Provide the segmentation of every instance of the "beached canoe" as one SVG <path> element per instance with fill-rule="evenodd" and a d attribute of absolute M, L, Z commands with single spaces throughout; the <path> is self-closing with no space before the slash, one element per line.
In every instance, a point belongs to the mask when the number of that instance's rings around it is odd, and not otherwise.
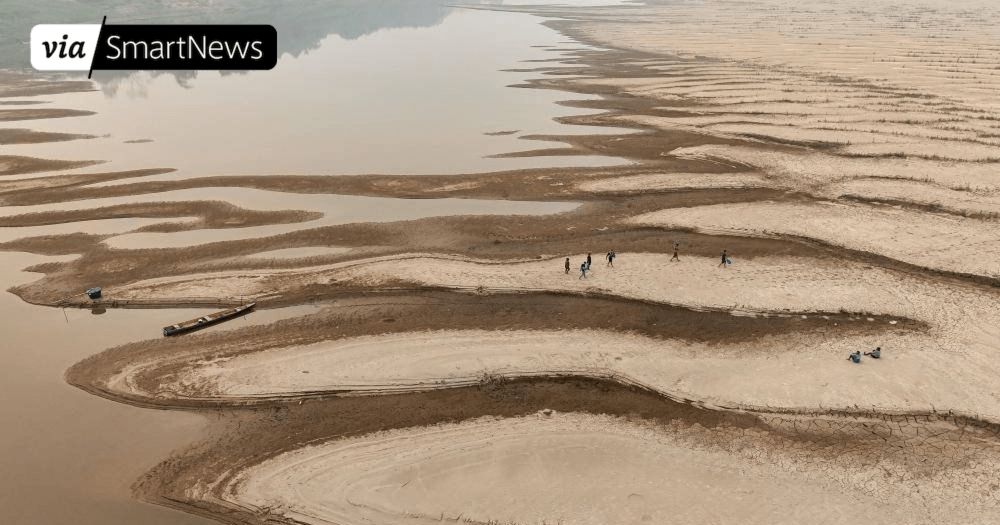
<path fill-rule="evenodd" d="M 187 321 L 168 326 L 163 328 L 163 335 L 168 336 L 177 335 L 200 329 L 225 320 L 240 316 L 248 312 L 255 307 L 256 303 L 251 303 L 225 310 Z"/>

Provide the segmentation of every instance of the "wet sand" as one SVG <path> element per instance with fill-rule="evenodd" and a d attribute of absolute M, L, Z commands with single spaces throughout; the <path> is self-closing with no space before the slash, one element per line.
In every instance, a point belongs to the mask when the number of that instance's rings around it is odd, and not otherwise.
<path fill-rule="evenodd" d="M 26 312 L 56 306 L 95 307 L 138 320 L 126 330 L 103 335 L 45 369 L 67 366 L 66 381 L 85 392 L 71 394 L 149 432 L 170 421 L 174 430 L 120 456 L 130 463 L 102 493 L 114 501 L 132 479 L 140 499 L 232 523 L 413 522 L 580 522 L 919 523 L 993 522 L 1000 517 L 997 369 L 1000 197 L 997 87 L 989 69 L 1000 61 L 985 43 L 989 26 L 952 7 L 893 11 L 858 2 L 829 11 L 820 2 L 767 2 L 788 24 L 746 41 L 745 23 L 770 24 L 763 11 L 721 0 L 694 5 L 660 4 L 575 8 L 506 7 L 556 16 L 545 24 L 594 47 L 538 47 L 552 59 L 519 64 L 520 89 L 568 99 L 551 129 L 476 122 L 476 140 L 516 141 L 521 147 L 489 155 L 518 162 L 513 170 L 458 174 L 450 166 L 401 174 L 342 175 L 355 170 L 268 169 L 215 173 L 202 167 L 137 165 L 129 155 L 101 167 L 60 155 L 88 142 L 87 117 L 72 108 L 4 108 L 16 127 L 1 134 L 15 150 L 0 160 L 1 248 L 37 275 L 10 281 L 9 303 Z M 146 337 L 206 296 L 225 302 L 259 301 L 251 325 L 168 339 Z M 73 83 L 34 84 L 13 78 L 6 90 L 24 98 L 85 88 Z M 94 424 L 92 446 L 127 438 L 109 424 Z M 852 365 L 846 354 L 883 346 L 883 358 Z M 95 283 L 104 286 L 106 298 L 94 304 L 78 294 Z M 880 38 L 869 20 L 896 20 Z M 613 167 L 586 160 L 601 156 L 630 161 Z M 112 310 L 146 302 L 171 310 Z M 585 280 L 578 271 L 589 250 L 595 261 Z M 160 141 L 124 145 L 118 136 L 115 148 L 162 147 Z M 45 424 L 15 434 L 24 444 Z M 66 493 L 83 482 L 64 474 Z M 603 260 L 609 249 L 619 254 L 612 267 Z M 79 465 L 62 453 L 54 465 Z M 1000 16 L 984 4 L 981 19 Z M 723 248 L 734 264 L 719 267 Z M 677 242 L 681 261 L 669 260 Z"/>

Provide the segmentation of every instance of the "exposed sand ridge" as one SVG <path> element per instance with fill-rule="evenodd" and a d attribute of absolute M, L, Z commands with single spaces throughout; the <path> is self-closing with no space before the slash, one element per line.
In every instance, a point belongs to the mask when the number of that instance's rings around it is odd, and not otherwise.
<path fill-rule="evenodd" d="M 540 14 L 570 38 L 599 47 L 552 47 L 552 60 L 518 65 L 535 76 L 516 87 L 559 91 L 578 112 L 557 121 L 595 129 L 593 135 L 530 134 L 483 122 L 475 133 L 562 142 L 502 155 L 521 158 L 606 156 L 627 159 L 632 165 L 529 169 L 454 175 L 331 175 L 175 176 L 166 166 L 131 172 L 102 170 L 89 160 L 54 160 L 18 154 L 18 149 L 87 141 L 47 126 L 89 118 L 73 108 L 3 105 L 0 141 L 11 151 L 0 159 L 0 250 L 75 255 L 37 265 L 39 279 L 11 290 L 32 304 L 92 306 L 88 300 L 59 301 L 92 285 L 104 285 L 107 305 L 143 300 L 177 308 L 193 297 L 259 301 L 261 308 L 317 302 L 324 310 L 259 327 L 132 343 L 86 358 L 66 372 L 70 384 L 117 402 L 214 414 L 208 438 L 159 465 L 135 488 L 144 499 L 236 523 L 627 522 L 731 523 L 970 523 L 1000 521 L 998 364 L 1000 283 L 1000 90 L 995 29 L 1000 11 L 983 0 L 895 4 L 709 0 L 605 7 L 502 7 Z M 0 94 L 35 95 L 91 86 L 66 82 L 38 83 L 0 79 Z M 877 346 L 885 355 L 853 366 L 845 356 Z M 585 280 L 578 273 L 588 250 L 595 261 Z M 612 268 L 603 258 L 608 249 L 619 253 Z M 734 264 L 718 267 L 723 248 Z M 676 241 L 681 261 L 669 261 Z"/>

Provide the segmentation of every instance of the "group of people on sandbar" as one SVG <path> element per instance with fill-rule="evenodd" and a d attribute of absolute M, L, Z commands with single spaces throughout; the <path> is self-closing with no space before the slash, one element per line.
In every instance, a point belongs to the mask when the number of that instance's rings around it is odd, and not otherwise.
<path fill-rule="evenodd" d="M 580 265 L 580 274 L 579 279 L 587 279 L 587 272 L 591 271 L 592 258 L 592 254 L 588 253 L 585 260 Z M 731 265 L 732 261 L 729 257 L 727 249 L 724 249 L 721 254 L 720 268 L 724 268 Z M 673 242 L 673 253 L 670 262 L 680 262 L 679 251 L 680 242 Z M 607 267 L 614 267 L 614 261 L 617 256 L 616 251 L 612 250 L 606 254 Z M 569 257 L 566 257 L 564 263 L 565 274 L 569 275 L 572 265 Z"/>
<path fill-rule="evenodd" d="M 721 268 L 725 268 L 732 265 L 732 261 L 729 256 L 727 249 L 723 249 L 719 266 Z M 673 253 L 670 262 L 680 262 L 679 253 L 680 242 L 673 241 Z"/>
<path fill-rule="evenodd" d="M 732 261 L 729 256 L 727 249 L 723 249 L 719 266 L 721 268 L 725 268 L 732 265 Z M 670 262 L 680 262 L 679 255 L 679 251 L 680 243 L 674 240 L 673 245 L 673 253 Z"/>
<path fill-rule="evenodd" d="M 592 257 L 591 253 L 588 253 L 585 261 L 580 264 L 580 275 L 579 279 L 585 279 L 588 271 L 590 271 L 592 262 Z M 606 266 L 610 267 L 614 267 L 614 260 L 617 256 L 616 252 L 613 250 L 606 253 Z M 564 265 L 565 273 L 569 274 L 571 267 L 570 258 L 566 257 Z"/>
<path fill-rule="evenodd" d="M 874 359 L 880 359 L 881 355 L 881 347 L 875 347 L 877 348 L 870 352 L 865 352 L 857 351 L 853 353 L 849 354 L 847 359 L 851 361 L 856 364 L 859 364 L 861 361 L 862 355 L 868 356 Z"/>

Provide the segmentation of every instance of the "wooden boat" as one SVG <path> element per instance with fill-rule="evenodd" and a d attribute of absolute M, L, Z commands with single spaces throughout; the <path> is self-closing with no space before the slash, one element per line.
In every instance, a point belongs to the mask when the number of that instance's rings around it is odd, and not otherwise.
<path fill-rule="evenodd" d="M 198 330 L 211 325 L 246 314 L 255 307 L 256 303 L 250 303 L 248 304 L 225 310 L 187 321 L 168 326 L 163 328 L 163 336 L 172 336 Z"/>

